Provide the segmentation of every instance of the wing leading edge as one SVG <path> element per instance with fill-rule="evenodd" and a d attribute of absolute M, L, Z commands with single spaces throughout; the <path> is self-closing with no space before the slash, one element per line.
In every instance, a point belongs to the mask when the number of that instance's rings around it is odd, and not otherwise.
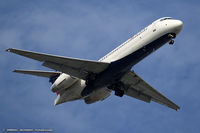
<path fill-rule="evenodd" d="M 20 73 L 21 74 L 25 74 L 37 76 L 50 78 L 61 74 L 61 72 L 57 72 L 47 71 L 31 70 L 15 70 L 12 72 Z"/>
<path fill-rule="evenodd" d="M 43 62 L 43 66 L 59 71 L 81 79 L 86 79 L 89 73 L 94 73 L 96 74 L 101 72 L 104 70 L 108 67 L 110 63 L 101 62 L 97 61 L 85 60 L 73 58 L 59 56 L 47 54 L 23 50 L 10 48 L 5 51 L 11 52 L 22 56 L 24 56 L 38 61 Z"/>
<path fill-rule="evenodd" d="M 123 77 L 122 77 L 121 81 L 124 85 L 124 90 L 126 95 L 136 98 L 143 101 L 148 102 L 153 101 L 158 103 L 169 107 L 176 110 L 180 109 L 180 107 L 174 103 L 164 96 L 162 94 L 152 87 L 141 78 L 135 73 L 130 71 Z"/>

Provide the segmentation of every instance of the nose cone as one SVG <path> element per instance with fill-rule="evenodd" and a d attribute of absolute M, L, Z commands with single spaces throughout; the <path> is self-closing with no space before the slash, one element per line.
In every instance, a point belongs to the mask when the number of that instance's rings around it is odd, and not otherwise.
<path fill-rule="evenodd" d="M 183 27 L 183 22 L 179 20 L 176 20 L 175 23 L 175 30 L 176 34 L 179 34 Z"/>

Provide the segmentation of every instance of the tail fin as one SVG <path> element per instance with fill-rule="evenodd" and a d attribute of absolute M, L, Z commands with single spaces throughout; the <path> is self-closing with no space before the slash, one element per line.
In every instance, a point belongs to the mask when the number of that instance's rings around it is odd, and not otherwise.
<path fill-rule="evenodd" d="M 24 74 L 27 74 L 36 76 L 45 77 L 49 78 L 57 76 L 61 74 L 61 72 L 55 72 L 49 71 L 45 71 L 31 70 L 14 70 L 13 72 Z"/>

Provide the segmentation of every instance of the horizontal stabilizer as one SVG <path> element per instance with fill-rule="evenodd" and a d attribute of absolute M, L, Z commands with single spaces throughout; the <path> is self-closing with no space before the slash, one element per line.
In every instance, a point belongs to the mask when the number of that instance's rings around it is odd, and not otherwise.
<path fill-rule="evenodd" d="M 35 75 L 33 76 L 47 77 L 48 78 L 56 76 L 60 74 L 61 74 L 61 72 L 57 72 L 47 71 L 31 70 L 14 70 L 13 72 L 24 74 Z"/>

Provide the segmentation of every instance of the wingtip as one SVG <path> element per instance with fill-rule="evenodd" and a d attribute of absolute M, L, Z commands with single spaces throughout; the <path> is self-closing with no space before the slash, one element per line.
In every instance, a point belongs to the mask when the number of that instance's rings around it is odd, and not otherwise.
<path fill-rule="evenodd" d="M 6 49 L 6 52 L 10 52 L 11 50 L 11 48 Z"/>
<path fill-rule="evenodd" d="M 180 107 L 175 110 L 177 111 L 181 110 L 180 109 Z"/>
<path fill-rule="evenodd" d="M 20 49 L 11 48 L 9 48 L 4 51 L 9 52 L 14 52 Z"/>
<path fill-rule="evenodd" d="M 177 108 L 173 108 L 177 111 L 181 110 L 180 109 L 179 105 Z"/>
<path fill-rule="evenodd" d="M 17 72 L 16 68 L 15 70 L 11 71 L 13 72 Z"/>

